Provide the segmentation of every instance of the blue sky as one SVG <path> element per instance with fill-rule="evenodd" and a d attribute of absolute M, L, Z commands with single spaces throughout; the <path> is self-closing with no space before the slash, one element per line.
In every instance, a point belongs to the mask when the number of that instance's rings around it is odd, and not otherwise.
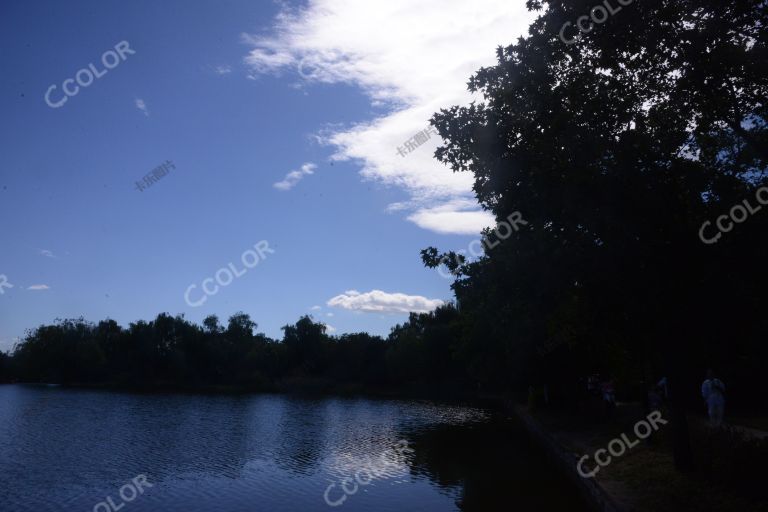
<path fill-rule="evenodd" d="M 422 266 L 418 252 L 431 244 L 445 250 L 465 248 L 491 220 L 473 201 L 470 176 L 457 175 L 433 160 L 435 138 L 403 157 L 396 152 L 439 108 L 470 101 L 464 85 L 473 70 L 493 63 L 495 45 L 508 44 L 523 33 L 530 18 L 521 5 L 491 0 L 472 6 L 428 0 L 418 6 L 398 1 L 317 0 L 306 4 L 230 0 L 193 2 L 13 1 L 0 5 L 0 107 L 0 350 L 7 350 L 25 330 L 59 318 L 114 319 L 123 325 L 167 311 L 199 323 L 209 313 L 224 319 L 238 311 L 248 312 L 268 336 L 280 337 L 280 327 L 308 313 L 342 333 L 362 330 L 383 334 L 407 317 L 406 310 L 426 310 L 451 297 L 450 281 Z M 185 303 L 184 292 L 233 262 L 239 268 L 242 253 L 264 239 L 275 252 L 196 308 Z M 90 64 L 106 73 L 55 109 L 48 106 L 43 95 L 54 84 L 53 102 L 63 98 L 62 83 Z M 134 184 L 166 160 L 176 168 L 141 192 Z M 112 69 L 105 69 L 101 56 L 124 40 L 132 51 Z M 461 34 L 479 34 L 469 44 Z M 2 286 L 2 275 L 13 287 Z"/>

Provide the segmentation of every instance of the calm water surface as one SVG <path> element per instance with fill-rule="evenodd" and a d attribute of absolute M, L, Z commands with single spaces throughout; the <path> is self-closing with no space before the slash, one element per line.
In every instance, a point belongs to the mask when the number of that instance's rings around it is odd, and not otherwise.
<path fill-rule="evenodd" d="M 420 402 L 338 398 L 306 399 L 275 395 L 221 396 L 191 395 L 143 395 L 40 386 L 0 385 L 0 512 L 108 511 L 109 504 L 96 505 L 109 497 L 120 512 L 221 512 L 290 511 L 397 512 L 525 510 L 584 511 L 574 492 L 511 423 L 480 409 Z M 130 502 L 122 501 L 119 494 L 120 488 L 140 474 L 153 486 Z M 329 501 L 336 503 L 346 495 L 341 486 L 344 479 L 350 493 L 341 504 L 331 508 L 323 497 L 330 484 Z M 396 450 L 399 441 L 406 441 L 412 452 Z M 355 474 L 362 482 L 371 479 L 369 485 L 354 485 Z M 131 489 L 124 489 L 124 496 L 132 497 Z"/>

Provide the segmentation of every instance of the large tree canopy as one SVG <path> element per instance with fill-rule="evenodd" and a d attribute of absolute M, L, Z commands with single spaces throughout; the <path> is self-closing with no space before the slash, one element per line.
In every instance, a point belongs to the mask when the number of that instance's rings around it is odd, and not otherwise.
<path fill-rule="evenodd" d="M 703 243 L 699 233 L 704 222 L 712 221 L 707 238 L 716 234 L 715 219 L 748 199 L 756 207 L 755 190 L 766 183 L 768 132 L 766 128 L 766 27 L 768 2 L 678 1 L 605 2 L 571 0 L 549 2 L 527 37 L 497 52 L 497 65 L 479 70 L 469 81 L 470 91 L 482 94 L 483 102 L 443 110 L 432 119 L 445 141 L 436 156 L 456 172 L 473 172 L 477 200 L 500 220 L 519 210 L 528 223 L 478 261 L 459 264 L 454 286 L 465 320 L 465 351 L 475 362 L 477 374 L 509 383 L 558 375 L 562 381 L 594 368 L 640 376 L 647 371 L 669 372 L 679 393 L 696 391 L 692 384 L 705 365 L 717 363 L 732 371 L 737 367 L 745 390 L 759 380 L 762 391 L 768 390 L 755 359 L 766 362 L 763 339 L 768 275 L 764 268 L 768 211 L 758 212 L 713 243 Z M 562 358 L 540 363 L 542 348 L 553 344 L 572 349 Z M 426 264 L 433 267 L 445 259 L 432 247 L 421 254 Z M 542 10 L 545 2 L 528 1 L 529 8 Z M 499 368 L 514 368 L 504 376 Z"/>

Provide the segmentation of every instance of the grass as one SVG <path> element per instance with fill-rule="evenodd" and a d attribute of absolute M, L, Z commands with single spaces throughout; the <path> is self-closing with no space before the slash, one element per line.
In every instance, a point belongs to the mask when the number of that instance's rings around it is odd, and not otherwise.
<path fill-rule="evenodd" d="M 738 416 L 733 418 L 727 418 L 727 421 L 736 425 L 758 430 L 765 432 L 768 432 L 768 417 L 748 417 Z"/>

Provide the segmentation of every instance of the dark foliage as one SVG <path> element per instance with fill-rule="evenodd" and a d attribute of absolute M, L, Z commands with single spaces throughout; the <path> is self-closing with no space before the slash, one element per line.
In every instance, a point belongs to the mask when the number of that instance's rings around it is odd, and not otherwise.
<path fill-rule="evenodd" d="M 497 65 L 479 70 L 469 81 L 469 90 L 483 96 L 482 102 L 443 110 L 432 119 L 445 141 L 435 155 L 456 172 L 472 172 L 477 200 L 500 221 L 519 211 L 528 224 L 503 239 L 490 230 L 484 235 L 499 245 L 478 261 L 451 262 L 449 269 L 458 277 L 453 286 L 460 306 L 462 335 L 457 347 L 474 378 L 491 387 L 518 388 L 525 382 L 547 382 L 555 388 L 573 387 L 577 377 L 596 371 L 608 373 L 627 389 L 631 383 L 662 375 L 669 377 L 678 467 L 692 467 L 683 411 L 698 402 L 698 387 L 707 366 L 717 366 L 730 385 L 729 397 L 744 404 L 764 406 L 767 393 L 765 334 L 768 275 L 761 263 L 768 257 L 768 214 L 764 207 L 708 245 L 699 238 L 702 224 L 711 221 L 709 238 L 716 237 L 715 219 L 747 200 L 756 207 L 756 190 L 768 184 L 768 123 L 766 118 L 768 34 L 768 4 L 763 0 L 725 1 L 645 0 L 628 4 L 617 14 L 580 36 L 572 25 L 560 39 L 562 25 L 590 12 L 596 2 L 583 0 L 547 1 L 545 11 L 530 27 L 528 37 L 497 52 Z M 435 267 L 447 256 L 430 247 L 421 254 L 426 265 Z M 531 8 L 544 9 L 544 2 L 528 1 Z"/>
<path fill-rule="evenodd" d="M 223 386 L 259 390 L 275 389 L 324 390 L 410 390 L 439 389 L 443 383 L 458 391 L 463 381 L 461 367 L 451 350 L 451 325 L 458 315 L 452 306 L 444 306 L 430 314 L 412 314 L 408 322 L 395 327 L 387 340 L 364 333 L 329 336 L 324 324 L 316 322 L 310 317 L 302 317 L 296 324 L 283 326 L 284 338 L 276 341 L 254 331 L 257 326 L 246 313 L 237 313 L 230 318 L 226 327 L 221 326 L 217 317 L 208 316 L 200 327 L 182 318 L 161 314 L 153 321 L 132 323 L 126 330 L 110 319 L 93 324 L 82 319 L 60 320 L 31 331 L 9 356 L 0 352 L 0 379 L 69 384 L 96 384 L 144 387 L 202 388 Z"/>

